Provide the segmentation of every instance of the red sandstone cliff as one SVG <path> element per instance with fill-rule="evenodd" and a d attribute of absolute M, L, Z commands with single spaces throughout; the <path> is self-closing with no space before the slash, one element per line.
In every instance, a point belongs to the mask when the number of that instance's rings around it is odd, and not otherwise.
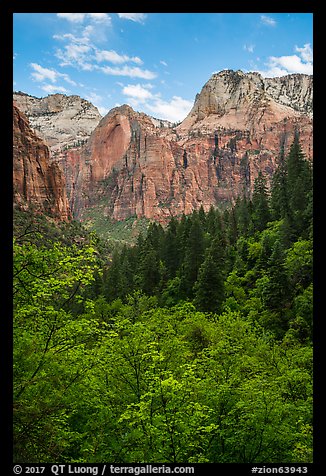
<path fill-rule="evenodd" d="M 37 137 L 30 127 L 28 120 L 24 114 L 14 105 L 13 108 L 13 175 L 14 205 L 25 210 L 32 208 L 36 212 L 49 214 L 53 217 L 60 220 L 69 220 L 71 216 L 70 208 L 67 200 L 65 179 L 63 174 L 57 163 L 54 162 L 50 163 L 49 156 L 49 149 L 40 138 Z"/>
<path fill-rule="evenodd" d="M 134 216 L 166 221 L 171 215 L 188 214 L 202 205 L 206 211 L 212 205 L 216 206 L 234 201 L 239 194 L 252 192 L 254 181 L 260 169 L 270 178 L 276 167 L 281 145 L 288 151 L 293 139 L 295 130 L 299 130 L 302 147 L 307 157 L 312 160 L 312 77 L 304 75 L 293 75 L 284 78 L 264 79 L 257 73 L 224 71 L 211 77 L 197 97 L 193 108 L 185 120 L 175 129 L 156 127 L 149 116 L 136 112 L 130 107 L 125 105 L 111 110 L 100 122 L 91 135 L 80 156 L 66 154 L 66 167 L 72 177 L 71 198 L 75 216 L 84 219 L 91 216 L 92 210 L 119 220 Z"/>

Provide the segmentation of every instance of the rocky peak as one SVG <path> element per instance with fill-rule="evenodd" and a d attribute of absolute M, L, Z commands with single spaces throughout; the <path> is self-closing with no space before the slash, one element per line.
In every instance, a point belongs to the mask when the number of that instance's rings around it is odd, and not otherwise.
<path fill-rule="evenodd" d="M 213 74 L 197 96 L 193 108 L 179 127 L 180 131 L 190 128 L 211 116 L 215 116 L 214 121 L 224 126 L 235 122 L 237 115 L 239 128 L 248 128 L 254 115 L 264 115 L 266 110 L 275 116 L 275 120 L 280 120 L 296 112 L 312 115 L 312 97 L 313 93 L 312 76 L 300 74 L 295 74 L 277 78 L 264 78 L 257 72 L 245 73 L 241 71 L 225 70 L 218 73 Z"/>
<path fill-rule="evenodd" d="M 214 74 L 204 86 L 201 91 L 196 97 L 195 103 L 187 118 L 181 123 L 187 127 L 211 115 L 215 115 L 221 117 L 227 114 L 232 110 L 238 110 L 248 108 L 252 100 L 264 94 L 264 85 L 259 76 L 253 75 L 247 75 L 241 71 L 225 70 Z"/>
<path fill-rule="evenodd" d="M 54 156 L 58 152 L 73 146 L 78 146 L 84 143 L 102 118 L 97 108 L 88 101 L 76 95 L 53 94 L 43 98 L 39 98 L 19 92 L 15 92 L 13 97 L 15 102 L 21 111 L 26 114 L 35 133 L 46 142 Z"/>
<path fill-rule="evenodd" d="M 60 156 L 62 168 L 65 172 L 69 203 L 76 219 L 93 221 L 94 217 L 111 217 L 119 221 L 132 216 L 145 217 L 163 222 L 174 216 L 190 213 L 202 205 L 206 211 L 212 206 L 224 206 L 235 201 L 238 196 L 244 193 L 250 195 L 260 170 L 270 179 L 276 167 L 281 145 L 287 153 L 295 135 L 298 131 L 305 156 L 312 161 L 312 120 L 309 112 L 312 108 L 312 77 L 305 75 L 292 75 L 282 78 L 263 78 L 259 73 L 225 70 L 213 75 L 196 97 L 195 104 L 186 119 L 176 127 L 134 110 L 126 104 L 113 109 L 97 123 L 83 147 L 65 149 Z M 47 102 L 47 110 L 59 109 L 62 95 L 54 95 L 54 104 Z M 50 117 L 60 113 L 50 112 Z M 71 103 L 76 104 L 77 100 L 73 98 Z"/>

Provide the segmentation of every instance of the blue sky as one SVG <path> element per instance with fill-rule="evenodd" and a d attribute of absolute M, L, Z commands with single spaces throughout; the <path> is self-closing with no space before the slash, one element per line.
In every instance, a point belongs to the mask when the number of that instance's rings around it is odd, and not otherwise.
<path fill-rule="evenodd" d="M 258 71 L 265 77 L 280 76 L 291 73 L 301 73 L 312 74 L 313 26 L 313 15 L 308 13 L 118 13 L 15 13 L 14 18 L 14 89 L 39 97 L 54 93 L 75 94 L 89 100 L 98 107 L 103 116 L 113 107 L 127 103 L 135 109 L 159 118 L 177 121 L 184 119 L 192 106 L 196 95 L 214 72 L 229 69 L 247 71 Z"/>

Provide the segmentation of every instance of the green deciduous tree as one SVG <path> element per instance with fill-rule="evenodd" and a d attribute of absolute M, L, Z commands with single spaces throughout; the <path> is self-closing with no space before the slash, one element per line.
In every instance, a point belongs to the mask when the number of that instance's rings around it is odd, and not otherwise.
<path fill-rule="evenodd" d="M 86 377 L 94 364 L 97 343 L 101 336 L 100 322 L 86 317 L 86 313 L 93 308 L 92 302 L 81 297 L 81 290 L 93 280 L 93 273 L 96 269 L 94 249 L 91 245 L 80 250 L 75 246 L 67 248 L 55 243 L 52 248 L 38 247 L 32 244 L 21 245 L 14 243 L 14 322 L 13 326 L 14 340 L 14 433 L 15 461 L 24 462 L 51 461 L 64 458 L 64 454 L 79 436 L 68 425 L 69 414 L 74 411 L 79 385 Z M 72 313 L 73 303 L 80 299 L 84 300 L 84 314 L 76 319 Z"/>

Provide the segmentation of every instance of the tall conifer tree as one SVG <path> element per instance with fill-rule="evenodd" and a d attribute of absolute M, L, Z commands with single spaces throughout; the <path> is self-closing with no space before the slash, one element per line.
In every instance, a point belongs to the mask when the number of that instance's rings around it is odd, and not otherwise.
<path fill-rule="evenodd" d="M 252 220 L 255 231 L 262 231 L 270 220 L 271 219 L 269 207 L 269 203 L 267 189 L 266 179 L 260 170 L 258 176 L 255 180 L 254 190 L 252 198 Z"/>
<path fill-rule="evenodd" d="M 220 312 L 224 297 L 224 248 L 223 241 L 217 236 L 212 242 L 210 247 L 206 249 L 204 261 L 200 267 L 198 275 L 198 279 L 194 287 L 195 295 L 195 304 L 201 311 L 214 312 Z"/>
<path fill-rule="evenodd" d="M 192 298 L 193 296 L 193 286 L 197 279 L 199 268 L 203 260 L 204 254 L 204 238 L 202 225 L 200 220 L 198 214 L 194 214 L 191 220 L 191 225 L 188 238 L 186 243 L 184 260 L 181 271 L 181 290 L 184 296 Z"/>

